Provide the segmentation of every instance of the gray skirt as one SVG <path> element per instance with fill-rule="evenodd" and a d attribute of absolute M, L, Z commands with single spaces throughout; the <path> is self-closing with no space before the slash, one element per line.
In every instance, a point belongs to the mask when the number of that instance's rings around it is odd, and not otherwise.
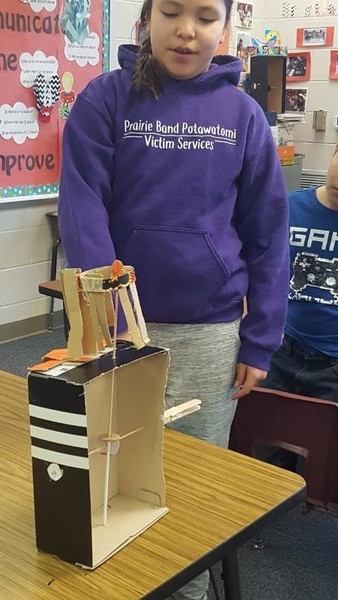
<path fill-rule="evenodd" d="M 189 324 L 174 324 L 152 323 L 147 324 L 151 345 L 168 348 L 170 352 L 170 363 L 165 400 L 167 409 L 189 400 L 196 398 L 202 401 L 201 409 L 189 416 L 183 418 L 170 426 L 180 431 L 211 442 L 227 448 L 231 424 L 235 413 L 237 402 L 230 399 L 234 389 L 233 385 L 235 377 L 237 358 L 240 344 L 239 331 L 240 319 L 230 323 L 193 325 Z"/>

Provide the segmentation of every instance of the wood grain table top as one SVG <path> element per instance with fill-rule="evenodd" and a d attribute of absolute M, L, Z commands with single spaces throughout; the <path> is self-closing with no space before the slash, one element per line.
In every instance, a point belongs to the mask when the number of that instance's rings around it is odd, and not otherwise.
<path fill-rule="evenodd" d="M 246 541 L 262 528 L 299 503 L 305 495 L 305 482 L 300 476 L 197 439 L 166 429 L 164 437 L 164 468 L 167 488 L 166 501 L 170 511 L 154 525 L 94 571 L 87 571 L 46 554 L 37 551 L 35 544 L 34 515 L 29 428 L 27 384 L 25 379 L 0 371 L 0 471 L 1 475 L 0 498 L 0 599 L 5 600 L 136 600 L 143 598 L 160 600 L 177 588 L 177 578 L 180 577 L 180 585 L 216 562 Z"/>

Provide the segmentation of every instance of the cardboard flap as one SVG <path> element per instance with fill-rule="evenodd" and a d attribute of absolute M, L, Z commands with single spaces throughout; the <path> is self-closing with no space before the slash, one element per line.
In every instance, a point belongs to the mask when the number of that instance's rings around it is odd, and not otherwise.
<path fill-rule="evenodd" d="M 162 506 L 160 497 L 157 493 L 150 491 L 142 489 L 140 489 L 138 493 L 138 499 L 143 502 L 154 505 L 155 506 Z"/>

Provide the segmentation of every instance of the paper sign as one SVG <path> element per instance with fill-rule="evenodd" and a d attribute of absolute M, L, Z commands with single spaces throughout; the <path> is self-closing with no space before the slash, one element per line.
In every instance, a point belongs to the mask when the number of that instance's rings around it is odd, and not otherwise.
<path fill-rule="evenodd" d="M 56 196 L 60 177 L 62 131 L 78 94 L 89 81 L 108 69 L 109 45 L 109 0 L 62 0 L 1 0 L 1 41 L 0 64 L 1 89 L 0 112 L 0 202 L 10 199 Z M 81 16 L 85 34 L 80 45 L 76 40 L 72 43 L 62 29 L 62 16 L 65 12 L 73 17 Z M 77 17 L 74 25 L 77 31 Z"/>

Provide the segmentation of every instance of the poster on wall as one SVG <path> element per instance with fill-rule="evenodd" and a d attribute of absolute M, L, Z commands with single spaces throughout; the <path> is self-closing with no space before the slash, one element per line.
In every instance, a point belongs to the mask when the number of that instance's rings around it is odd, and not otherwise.
<path fill-rule="evenodd" d="M 310 79 L 311 57 L 311 52 L 299 52 L 297 53 L 289 53 L 287 57 L 286 72 L 286 81 L 289 82 L 307 81 Z"/>
<path fill-rule="evenodd" d="M 251 28 L 253 19 L 253 4 L 251 3 L 236 2 L 235 23 L 236 27 Z"/>
<path fill-rule="evenodd" d="M 292 89 L 286 89 L 285 96 L 285 113 L 292 112 L 301 112 L 306 113 L 306 105 L 307 101 L 308 89 L 304 88 L 299 89 L 294 88 Z"/>
<path fill-rule="evenodd" d="M 312 27 L 310 28 L 303 28 L 305 29 L 298 28 L 297 31 L 296 46 L 299 47 L 313 46 L 320 47 L 327 47 L 333 45 L 334 31 L 334 27 Z"/>
<path fill-rule="evenodd" d="M 61 157 L 60 151 L 63 128 L 77 95 L 91 79 L 108 69 L 108 20 L 109 0 L 1 0 L 0 21 L 2 48 L 0 59 L 1 94 L 0 105 L 0 201 L 57 197 Z"/>
<path fill-rule="evenodd" d="M 281 18 L 293 18 L 295 17 L 300 18 L 304 16 L 306 17 L 310 17 L 333 16 L 337 14 L 337 0 L 307 0 L 304 2 L 297 0 L 283 0 L 281 3 Z"/>
<path fill-rule="evenodd" d="M 338 80 L 338 50 L 332 50 L 330 54 L 330 60 L 329 79 L 332 80 Z"/>
<path fill-rule="evenodd" d="M 250 71 L 250 57 L 256 54 L 257 48 L 253 46 L 251 37 L 247 34 L 241 32 L 237 32 L 236 47 L 236 56 L 242 60 L 242 72 L 247 73 Z"/>

